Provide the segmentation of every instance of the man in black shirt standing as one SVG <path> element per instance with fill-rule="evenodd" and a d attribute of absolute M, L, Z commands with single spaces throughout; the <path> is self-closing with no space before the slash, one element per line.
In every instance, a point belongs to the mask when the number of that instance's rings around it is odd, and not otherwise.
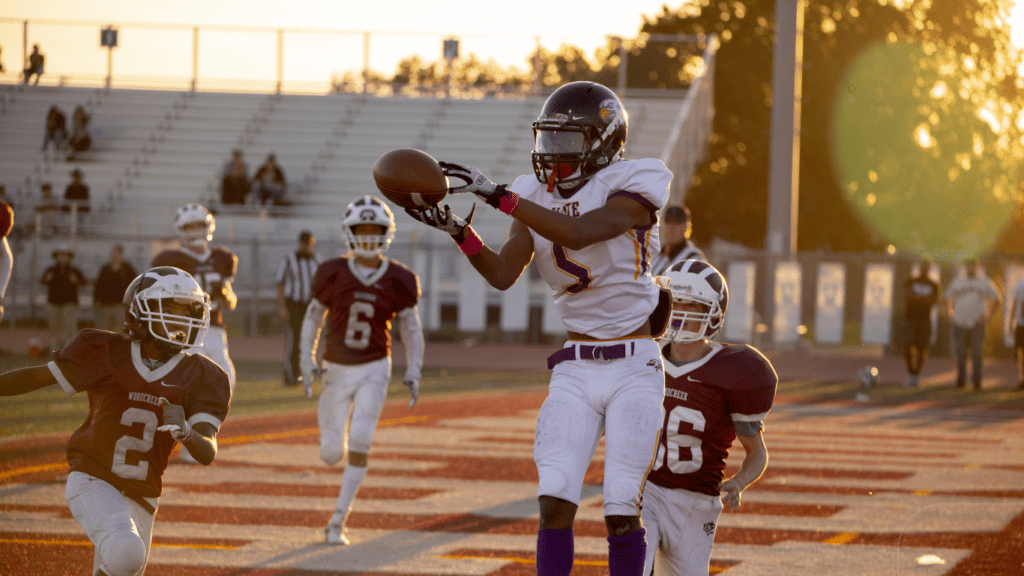
<path fill-rule="evenodd" d="M 95 283 L 93 301 L 96 308 L 96 328 L 117 333 L 123 332 L 125 318 L 124 315 L 123 296 L 129 286 L 138 274 L 131 264 L 123 260 L 123 247 L 119 244 L 112 247 L 110 254 L 110 261 L 101 268 Z"/>
<path fill-rule="evenodd" d="M 52 351 L 59 351 L 74 338 L 78 330 L 78 289 L 88 283 L 83 273 L 70 263 L 74 253 L 69 247 L 62 246 L 52 251 L 55 263 L 43 273 L 40 283 L 48 287 L 48 324 Z"/>
<path fill-rule="evenodd" d="M 932 308 L 940 301 L 942 288 L 927 275 L 933 263 L 928 259 L 923 259 L 919 264 L 919 270 L 904 284 L 905 308 L 905 316 L 908 326 L 908 338 L 904 348 L 904 356 L 909 375 L 904 385 L 906 387 L 917 387 L 918 377 L 922 369 L 930 342 L 932 329 L 931 320 Z"/>

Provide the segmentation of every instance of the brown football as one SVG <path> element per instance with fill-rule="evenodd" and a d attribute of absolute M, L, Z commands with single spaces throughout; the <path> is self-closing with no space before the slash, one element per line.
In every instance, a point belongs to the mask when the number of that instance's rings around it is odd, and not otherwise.
<path fill-rule="evenodd" d="M 400 148 L 388 152 L 379 157 L 374 165 L 373 174 L 376 185 L 385 197 L 400 207 L 418 209 L 436 206 L 447 194 L 447 179 L 437 161 L 427 153 L 414 148 Z"/>

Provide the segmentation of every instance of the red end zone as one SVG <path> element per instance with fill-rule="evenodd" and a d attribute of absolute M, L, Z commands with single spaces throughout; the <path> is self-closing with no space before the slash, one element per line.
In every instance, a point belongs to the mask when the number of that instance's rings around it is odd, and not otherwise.
<path fill-rule="evenodd" d="M 154 530 L 154 544 L 146 574 L 167 575 L 482 574 L 508 576 L 535 574 L 536 471 L 532 461 L 532 425 L 545 394 L 502 392 L 423 398 L 411 412 L 402 400 L 386 404 L 370 458 L 369 472 L 349 521 L 354 545 L 340 548 L 322 544 L 322 530 L 333 508 L 343 469 L 327 467 L 318 460 L 315 412 L 229 419 L 220 436 L 221 454 L 211 467 L 170 464 Z M 1007 463 L 1019 454 L 1021 419 L 971 420 L 970 427 L 956 425 L 956 411 L 924 420 L 908 409 L 851 404 L 822 407 L 812 413 L 786 403 L 777 405 L 767 419 L 768 473 L 746 493 L 740 512 L 722 514 L 717 531 L 711 574 L 739 565 L 759 573 L 773 573 L 790 563 L 788 574 L 882 574 L 899 573 L 964 575 L 1020 573 L 1024 510 L 1024 471 Z M 89 573 L 92 549 L 63 503 L 64 437 L 5 442 L 0 464 L 0 574 L 58 575 Z M 600 495 L 602 448 L 589 472 L 575 530 L 578 554 L 574 574 L 607 574 Z M 734 471 L 742 452 L 737 444 L 729 464 Z"/>

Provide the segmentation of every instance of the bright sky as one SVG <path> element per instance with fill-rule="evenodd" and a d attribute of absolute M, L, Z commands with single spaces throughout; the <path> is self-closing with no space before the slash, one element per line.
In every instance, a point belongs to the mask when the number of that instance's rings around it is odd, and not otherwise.
<path fill-rule="evenodd" d="M 78 68 L 85 67 L 105 75 L 107 63 L 106 51 L 98 46 L 99 24 L 110 22 L 120 26 L 120 44 L 114 53 L 114 73 L 141 74 L 158 66 L 177 76 L 192 76 L 192 31 L 186 28 L 172 29 L 132 28 L 124 22 L 200 26 L 200 77 L 277 77 L 277 39 L 274 33 L 243 33 L 209 30 L 214 26 L 241 26 L 341 31 L 349 34 L 290 34 L 285 36 L 285 79 L 318 80 L 336 71 L 363 67 L 363 31 L 370 31 L 371 68 L 390 74 L 399 58 L 417 53 L 430 62 L 441 56 L 441 39 L 452 34 L 462 40 L 461 55 L 476 54 L 484 60 L 495 58 L 503 64 L 525 66 L 525 60 L 540 38 L 544 47 L 555 50 L 565 42 L 586 49 L 589 55 L 611 35 L 635 37 L 642 23 L 642 16 L 659 13 L 665 0 L 589 0 L 583 3 L 558 0 L 517 0 L 509 2 L 485 2 L 478 0 L 442 0 L 430 3 L 417 0 L 53 0 L 0 0 L 0 17 L 11 20 L 0 22 L 0 44 L 4 49 L 1 61 L 16 70 L 22 47 L 22 20 L 29 20 L 29 46 L 37 41 L 47 56 L 47 73 L 61 73 L 57 68 L 74 59 Z M 86 22 L 87 26 L 73 27 L 50 25 L 43 20 L 72 20 Z M 214 51 L 228 57 L 214 58 Z"/>
<path fill-rule="evenodd" d="M 79 75 L 84 71 L 102 78 L 107 72 L 107 51 L 98 46 L 99 25 L 110 22 L 120 27 L 120 44 L 113 54 L 114 77 L 160 73 L 178 79 L 192 78 L 193 26 L 200 26 L 199 77 L 274 80 L 277 76 L 277 35 L 272 32 L 230 32 L 212 27 L 306 28 L 311 32 L 284 36 L 284 80 L 323 84 L 336 72 L 363 68 L 364 31 L 370 31 L 370 67 L 390 75 L 399 59 L 414 53 L 431 62 L 440 56 L 442 38 L 451 35 L 461 38 L 461 55 L 472 53 L 485 60 L 493 58 L 505 65 L 526 66 L 525 60 L 539 39 L 544 47 L 555 51 L 562 44 L 578 45 L 590 54 L 610 36 L 635 37 L 644 17 L 660 13 L 663 4 L 676 8 L 687 0 L 589 0 L 580 3 L 563 0 L 514 0 L 502 3 L 473 0 L 360 0 L 0 0 L 0 44 L 4 49 L 1 59 L 12 75 L 20 66 L 24 19 L 30 20 L 28 45 L 38 42 L 47 56 L 47 75 Z M 1024 10 L 1015 7 L 1012 13 L 1014 43 L 1024 47 Z M 45 20 L 69 20 L 83 22 L 81 26 L 60 26 Z M 124 23 L 163 24 L 164 28 L 128 26 Z"/>

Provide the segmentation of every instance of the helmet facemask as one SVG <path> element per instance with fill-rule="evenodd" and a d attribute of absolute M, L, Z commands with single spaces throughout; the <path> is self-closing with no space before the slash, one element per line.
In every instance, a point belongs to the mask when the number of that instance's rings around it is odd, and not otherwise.
<path fill-rule="evenodd" d="M 187 204 L 178 210 L 174 224 L 181 243 L 186 246 L 201 248 L 212 240 L 215 227 L 215 220 L 213 216 L 204 206 L 197 204 Z"/>
<path fill-rule="evenodd" d="M 202 347 L 209 325 L 209 296 L 204 293 L 201 301 L 193 294 L 170 295 L 161 285 L 139 292 L 135 297 L 135 315 L 142 322 L 147 324 L 149 333 L 164 350 L 176 353 L 186 348 Z"/>
<path fill-rule="evenodd" d="M 674 295 L 673 300 L 673 309 L 670 314 L 669 325 L 663 338 L 682 343 L 690 343 L 713 337 L 721 326 L 720 314 L 716 309 L 718 304 L 706 299 L 694 296 L 678 298 Z M 698 304 L 703 311 L 683 310 L 677 310 L 675 304 Z M 696 323 L 696 328 L 692 325 Z"/>
<path fill-rule="evenodd" d="M 723 277 L 712 265 L 700 260 L 686 260 L 673 265 L 664 275 L 672 293 L 673 305 L 664 339 L 682 343 L 691 343 L 716 337 L 722 328 L 728 303 L 728 287 Z M 699 310 L 681 310 L 679 305 L 698 305 Z"/>
<path fill-rule="evenodd" d="M 387 230 L 384 226 L 373 224 L 358 223 L 345 227 L 346 238 L 350 248 L 355 255 L 364 258 L 372 258 L 382 256 L 389 246 L 394 234 L 388 235 Z M 375 228 L 380 232 L 377 234 L 358 234 L 356 229 L 364 226 Z"/>
<path fill-rule="evenodd" d="M 381 257 L 387 250 L 395 235 L 396 230 L 393 216 L 389 208 L 380 200 L 372 196 L 365 196 L 351 203 L 347 208 L 342 224 L 342 229 L 350 249 L 357 257 L 368 258 Z M 356 234 L 356 230 L 361 226 L 371 226 L 377 229 L 377 234 Z"/>

